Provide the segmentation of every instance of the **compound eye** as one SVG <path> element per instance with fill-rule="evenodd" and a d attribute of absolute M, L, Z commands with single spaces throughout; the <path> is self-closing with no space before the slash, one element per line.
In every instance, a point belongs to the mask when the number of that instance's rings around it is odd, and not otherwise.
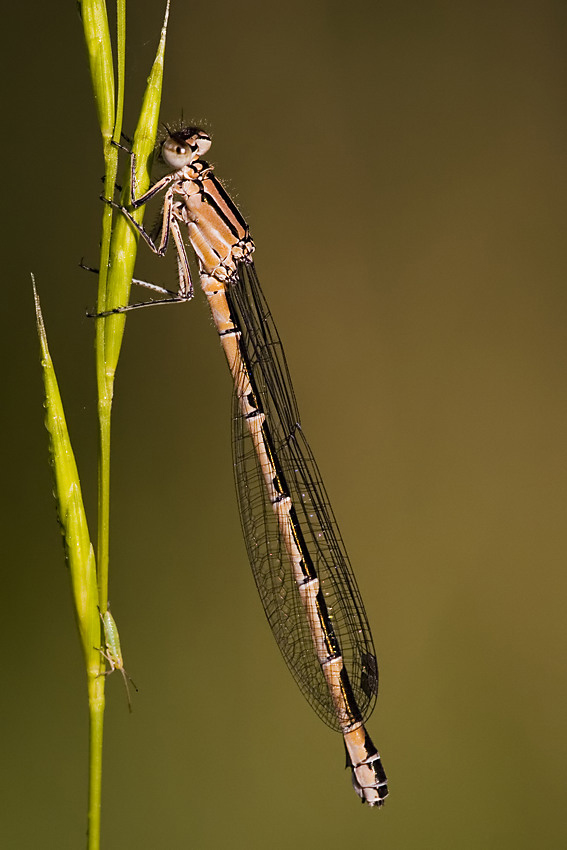
<path fill-rule="evenodd" d="M 165 163 L 169 166 L 177 170 L 187 165 L 192 161 L 194 154 L 191 148 L 173 137 L 169 137 L 163 144 L 162 149 L 162 156 Z"/>
<path fill-rule="evenodd" d="M 211 146 L 211 138 L 203 133 L 197 137 L 196 141 L 197 155 L 201 156 L 207 152 Z"/>

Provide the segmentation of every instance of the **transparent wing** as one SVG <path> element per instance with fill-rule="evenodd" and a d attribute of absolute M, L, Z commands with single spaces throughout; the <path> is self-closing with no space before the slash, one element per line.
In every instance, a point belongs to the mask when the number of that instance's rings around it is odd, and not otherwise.
<path fill-rule="evenodd" d="M 317 466 L 301 427 L 295 398 L 281 342 L 258 281 L 254 264 L 240 265 L 238 281 L 227 286 L 227 296 L 235 323 L 241 332 L 241 346 L 244 353 L 244 366 L 263 409 L 274 449 L 283 472 L 311 560 L 315 567 L 325 599 L 332 627 L 340 645 L 343 661 L 362 721 L 372 713 L 378 689 L 378 670 L 371 634 L 361 597 Z M 303 693 L 319 716 L 333 729 L 340 729 L 332 699 L 314 648 L 309 626 L 292 573 L 277 519 L 269 500 L 258 460 L 236 396 L 233 407 L 233 456 L 240 515 L 250 563 L 267 618 L 283 656 Z"/>

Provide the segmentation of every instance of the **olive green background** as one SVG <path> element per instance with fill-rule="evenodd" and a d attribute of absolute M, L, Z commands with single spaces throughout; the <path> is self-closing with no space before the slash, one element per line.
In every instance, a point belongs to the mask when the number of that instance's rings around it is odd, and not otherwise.
<path fill-rule="evenodd" d="M 391 796 L 382 812 L 362 808 L 351 790 L 340 738 L 320 722 L 301 697 L 272 640 L 255 591 L 241 536 L 231 473 L 230 380 L 205 303 L 143 311 L 129 317 L 116 388 L 113 437 L 111 594 L 129 671 L 140 688 L 130 717 L 118 675 L 108 680 L 103 819 L 103 848 L 380 848 L 384 850 L 566 847 L 565 803 L 567 736 L 565 516 L 566 474 L 565 249 L 566 5 L 561 1 L 361 2 L 174 1 L 169 31 L 162 119 L 204 123 L 215 139 L 209 157 L 250 223 L 259 272 L 286 348 L 304 425 L 326 481 L 373 626 L 381 673 L 379 703 L 369 725 L 389 775 Z M 13 7 L 4 21 L 3 295 L 2 716 L 2 847 L 60 849 L 84 847 L 87 756 L 86 688 L 51 489 L 29 274 L 35 271 L 90 518 L 95 532 L 96 445 L 93 325 L 84 312 L 95 303 L 96 279 L 76 267 L 81 256 L 97 264 L 102 162 L 80 25 L 73 4 L 32 2 Z M 163 3 L 129 3 L 128 105 L 125 126 L 132 129 L 159 32 Z M 138 275 L 172 285 L 175 261 L 158 261 L 141 247 Z"/>

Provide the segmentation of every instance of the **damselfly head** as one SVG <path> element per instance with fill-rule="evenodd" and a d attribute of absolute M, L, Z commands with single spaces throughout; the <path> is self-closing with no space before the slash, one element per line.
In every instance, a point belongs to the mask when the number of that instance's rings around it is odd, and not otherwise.
<path fill-rule="evenodd" d="M 190 164 L 208 151 L 211 145 L 211 138 L 206 132 L 196 127 L 186 127 L 174 132 L 168 130 L 168 136 L 163 143 L 161 149 L 161 157 L 168 166 L 177 170 Z"/>

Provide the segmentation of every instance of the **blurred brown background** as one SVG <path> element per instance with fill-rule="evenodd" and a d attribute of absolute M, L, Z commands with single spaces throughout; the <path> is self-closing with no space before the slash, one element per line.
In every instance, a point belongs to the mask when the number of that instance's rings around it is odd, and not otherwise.
<path fill-rule="evenodd" d="M 203 298 L 186 307 L 143 311 L 129 318 L 115 395 L 111 598 L 130 672 L 141 689 L 130 717 L 118 675 L 108 682 L 103 827 L 105 848 L 382 848 L 388 850 L 565 847 L 566 714 L 565 427 L 565 257 L 566 5 L 558 0 L 514 2 L 309 2 L 214 1 L 202 4 L 174 0 L 169 33 L 162 119 L 204 122 L 215 139 L 210 158 L 251 224 L 260 276 L 286 347 L 305 428 L 326 481 L 371 619 L 379 656 L 382 692 L 370 725 L 389 775 L 391 796 L 383 812 L 362 809 L 351 790 L 340 738 L 319 722 L 287 673 L 263 617 L 242 543 L 231 472 L 229 376 Z M 2 701 L 2 847 L 76 849 L 84 846 L 87 738 L 85 682 L 51 491 L 29 273 L 35 272 L 94 534 L 96 447 L 93 325 L 84 314 L 95 302 L 95 280 L 77 268 L 80 257 L 97 264 L 102 161 L 80 26 L 73 4 L 29 2 L 12 7 L 4 27 L 4 266 L 2 347 L 4 370 Z M 163 3 L 129 3 L 128 105 L 124 127 L 132 128 L 157 40 Z M 159 262 L 140 249 L 139 276 L 172 284 L 174 262 Z"/>

